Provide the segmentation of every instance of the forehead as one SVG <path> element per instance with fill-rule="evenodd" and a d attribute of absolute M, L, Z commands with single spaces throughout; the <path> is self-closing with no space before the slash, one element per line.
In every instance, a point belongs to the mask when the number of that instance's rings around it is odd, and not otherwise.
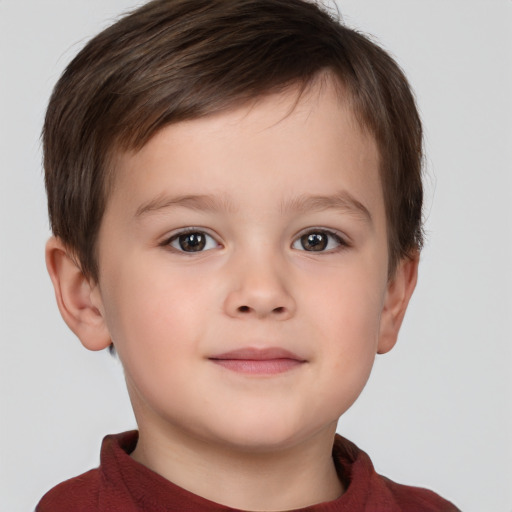
<path fill-rule="evenodd" d="M 283 200 L 295 201 L 294 190 L 301 196 L 306 189 L 317 195 L 333 194 L 331 174 L 347 178 L 364 201 L 378 203 L 381 199 L 378 150 L 374 138 L 361 128 L 351 110 L 347 97 L 342 88 L 330 81 L 319 81 L 305 90 L 294 87 L 280 93 L 270 94 L 223 112 L 166 126 L 154 136 L 139 151 L 130 151 L 118 154 L 115 162 L 113 196 L 126 197 L 130 187 L 136 188 L 139 195 L 146 196 L 137 209 L 167 193 L 187 195 L 192 190 L 215 193 L 222 191 L 225 199 L 235 200 L 240 190 L 249 186 L 261 198 L 272 195 L 270 189 L 278 188 L 278 183 L 291 194 Z"/>

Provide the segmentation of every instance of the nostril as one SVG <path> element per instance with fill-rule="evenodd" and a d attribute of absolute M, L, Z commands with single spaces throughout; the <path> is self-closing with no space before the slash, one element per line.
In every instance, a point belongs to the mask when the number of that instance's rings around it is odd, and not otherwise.
<path fill-rule="evenodd" d="M 251 306 L 244 305 L 237 307 L 237 313 L 248 314 L 252 312 L 257 313 L 259 312 L 258 308 L 254 308 L 254 310 Z M 286 307 L 277 307 L 270 310 L 270 313 L 278 315 L 282 315 L 282 314 L 286 313 L 287 309 Z"/>

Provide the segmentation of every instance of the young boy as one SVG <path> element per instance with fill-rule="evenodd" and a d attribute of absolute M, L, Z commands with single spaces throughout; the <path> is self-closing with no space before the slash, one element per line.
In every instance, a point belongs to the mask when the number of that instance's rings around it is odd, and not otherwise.
<path fill-rule="evenodd" d="M 368 380 L 375 355 L 392 349 L 415 284 L 422 238 L 421 125 L 409 85 L 395 62 L 368 39 L 345 27 L 311 2 L 298 0 L 156 0 L 139 8 L 94 38 L 71 63 L 57 85 L 49 105 L 44 130 L 44 158 L 50 217 L 54 236 L 47 244 L 46 258 L 62 317 L 88 350 L 115 347 L 123 366 L 139 430 L 104 438 L 100 467 L 57 486 L 40 501 L 37 512 L 82 511 L 252 510 L 365 511 L 451 511 L 457 508 L 430 491 L 396 484 L 376 473 L 367 455 L 335 432 L 338 418 L 352 405 Z"/>

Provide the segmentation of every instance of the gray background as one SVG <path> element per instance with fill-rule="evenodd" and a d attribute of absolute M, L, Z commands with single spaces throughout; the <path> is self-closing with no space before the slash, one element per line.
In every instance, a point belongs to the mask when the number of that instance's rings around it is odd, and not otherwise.
<path fill-rule="evenodd" d="M 340 420 L 340 431 L 370 453 L 378 471 L 397 481 L 430 487 L 453 501 L 466 512 L 512 512 L 512 379 L 511 374 L 512 266 L 512 1 L 506 0 L 342 0 L 338 2 L 346 23 L 371 34 L 394 55 L 406 71 L 416 91 L 426 129 L 427 156 L 427 219 L 428 241 L 420 268 L 420 281 L 397 346 L 390 354 L 378 357 L 371 380 L 357 404 Z M 40 161 L 39 130 L 50 91 L 63 68 L 89 37 L 109 24 L 117 14 L 137 4 L 132 0 L 0 0 L 0 385 L 0 510 L 11 512 L 32 510 L 39 497 L 52 485 L 97 465 L 102 436 L 135 427 L 125 389 L 120 364 L 105 353 L 88 353 L 70 333 L 59 316 L 42 256 L 48 231 Z"/>

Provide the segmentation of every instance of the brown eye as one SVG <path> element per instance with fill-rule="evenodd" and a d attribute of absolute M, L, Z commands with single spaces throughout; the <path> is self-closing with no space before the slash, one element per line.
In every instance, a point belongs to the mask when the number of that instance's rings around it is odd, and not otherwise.
<path fill-rule="evenodd" d="M 304 250 L 309 251 L 323 251 L 327 247 L 328 241 L 327 234 L 323 233 L 310 233 L 303 236 L 299 239 Z"/>
<path fill-rule="evenodd" d="M 342 238 L 335 233 L 323 230 L 316 231 L 309 231 L 298 238 L 291 246 L 295 249 L 311 252 L 322 252 L 331 251 L 341 247 L 347 245 Z"/>
<path fill-rule="evenodd" d="M 201 231 L 193 231 L 179 234 L 175 236 L 168 242 L 170 246 L 179 251 L 191 253 L 192 252 L 199 252 L 211 249 L 217 246 L 217 244 L 211 236 Z"/>

